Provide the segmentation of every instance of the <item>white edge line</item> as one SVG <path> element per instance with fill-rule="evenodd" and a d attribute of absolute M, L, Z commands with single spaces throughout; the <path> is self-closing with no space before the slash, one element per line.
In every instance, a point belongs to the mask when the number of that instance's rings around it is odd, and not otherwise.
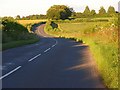
<path fill-rule="evenodd" d="M 22 67 L 23 66 L 18 66 L 18 67 L 6 74 L 0 77 L 0 80 L 6 77 L 16 71 Z"/>

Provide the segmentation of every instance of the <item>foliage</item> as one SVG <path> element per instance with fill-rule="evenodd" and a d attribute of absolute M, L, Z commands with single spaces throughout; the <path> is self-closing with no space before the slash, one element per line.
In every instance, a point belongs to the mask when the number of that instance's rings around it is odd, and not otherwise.
<path fill-rule="evenodd" d="M 16 19 L 16 20 L 20 20 L 21 19 L 19 14 L 18 16 L 17 14 Z"/>
<path fill-rule="evenodd" d="M 104 7 L 100 7 L 99 14 L 99 15 L 104 16 L 106 13 L 106 9 L 105 11 Z"/>
<path fill-rule="evenodd" d="M 106 10 L 103 8 L 105 7 L 100 7 L 100 9 L 98 13 L 97 14 L 95 10 L 91 10 L 91 12 L 88 6 L 86 6 L 85 10 L 82 12 L 73 12 L 72 15 L 73 18 L 92 18 L 105 17 L 118 17 L 118 14 L 115 10 L 113 6 L 111 6 L 109 7 L 107 13 Z"/>
<path fill-rule="evenodd" d="M 114 16 L 116 13 L 115 9 L 113 9 L 115 8 L 111 6 L 109 7 L 107 12 L 109 16 Z"/>
<path fill-rule="evenodd" d="M 60 27 L 55 23 L 52 21 L 48 20 L 45 26 L 45 29 L 43 29 L 47 32 L 46 33 L 52 32 L 51 33 L 52 36 L 52 33 L 56 33 L 54 32 L 59 31 L 61 30 L 57 27 Z"/>
<path fill-rule="evenodd" d="M 90 10 L 88 6 L 87 5 L 83 13 L 86 17 L 90 16 Z"/>
<path fill-rule="evenodd" d="M 95 10 L 91 10 L 90 15 L 94 16 L 96 14 Z"/>
<path fill-rule="evenodd" d="M 70 8 L 64 5 L 54 5 L 50 7 L 47 11 L 47 17 L 50 19 L 56 19 L 54 20 L 64 19 L 69 18 L 67 17 L 71 16 L 72 12 Z"/>
<path fill-rule="evenodd" d="M 110 17 L 112 18 L 108 18 L 107 17 L 103 18 L 78 18 L 71 20 L 68 19 L 64 20 L 51 20 L 57 23 L 74 23 L 87 22 L 104 22 L 115 21 L 113 19 L 115 18 Z"/>
<path fill-rule="evenodd" d="M 15 41 L 25 40 L 29 40 L 35 38 L 35 35 L 28 33 L 28 32 L 27 28 L 20 24 L 16 22 L 13 18 L 9 17 L 6 17 L 2 18 L 2 43 L 4 44 L 5 43 L 9 43 Z"/>

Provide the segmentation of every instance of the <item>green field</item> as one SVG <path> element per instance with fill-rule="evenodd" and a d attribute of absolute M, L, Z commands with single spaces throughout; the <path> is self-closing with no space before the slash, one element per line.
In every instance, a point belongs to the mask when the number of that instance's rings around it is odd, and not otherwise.
<path fill-rule="evenodd" d="M 102 21 L 92 22 L 78 22 L 70 23 L 64 22 L 57 22 L 58 26 L 57 28 L 54 28 L 54 26 L 49 26 L 52 25 L 48 23 L 50 23 L 50 21 L 46 24 L 45 31 L 49 34 L 59 37 L 70 38 L 75 39 L 77 41 L 82 41 L 87 44 L 89 45 L 91 52 L 97 64 L 98 69 L 102 77 L 105 84 L 108 88 L 118 88 L 118 31 L 117 22 L 116 18 L 114 21 L 113 19 L 111 20 L 106 22 Z"/>

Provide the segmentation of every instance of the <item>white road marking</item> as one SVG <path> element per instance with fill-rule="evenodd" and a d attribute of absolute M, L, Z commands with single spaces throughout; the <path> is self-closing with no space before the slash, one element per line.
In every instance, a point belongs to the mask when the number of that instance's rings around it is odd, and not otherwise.
<path fill-rule="evenodd" d="M 22 67 L 23 66 L 18 66 L 18 67 L 6 74 L 0 77 L 0 80 L 6 77 L 16 71 Z"/>
<path fill-rule="evenodd" d="M 22 67 L 23 66 L 18 66 L 18 67 L 6 74 L 0 77 L 0 80 L 8 76 Z M 28 59 L 29 62 L 35 59 L 41 55 L 42 54 L 39 54 L 37 55 L 29 60 Z M 57 45 L 58 44 L 57 40 L 53 38 L 53 41 L 54 39 L 56 43 L 53 45 L 51 46 L 53 47 Z M 52 48 L 48 48 L 48 49 L 43 52 L 46 52 L 48 51 Z M 8 63 L 11 64 L 13 63 Z M 46 36 L 45 35 L 45 37 L 46 37 Z M 36 45 L 37 45 L 37 44 L 36 43 Z"/>
<path fill-rule="evenodd" d="M 57 45 L 58 43 L 58 41 L 57 40 L 53 38 L 54 39 L 56 43 L 53 45 Z"/>
<path fill-rule="evenodd" d="M 55 45 L 52 45 L 52 47 L 55 47 Z"/>
<path fill-rule="evenodd" d="M 51 46 L 54 47 L 54 45 Z"/>
<path fill-rule="evenodd" d="M 52 47 L 55 47 L 58 43 L 58 41 L 57 40 L 53 38 L 53 39 L 55 42 L 54 46 L 53 44 Z"/>
<path fill-rule="evenodd" d="M 29 62 L 40 56 L 42 54 L 39 54 L 37 55 L 29 60 L 28 59 Z"/>
<path fill-rule="evenodd" d="M 45 52 L 46 52 L 50 50 L 52 48 L 49 48 L 44 51 Z"/>

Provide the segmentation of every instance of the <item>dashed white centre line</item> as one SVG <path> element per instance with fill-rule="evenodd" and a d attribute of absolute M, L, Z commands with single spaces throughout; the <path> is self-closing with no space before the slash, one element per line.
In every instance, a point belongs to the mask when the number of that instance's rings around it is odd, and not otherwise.
<path fill-rule="evenodd" d="M 48 49 L 43 52 L 46 52 L 48 51 L 52 48 L 48 48 Z"/>
<path fill-rule="evenodd" d="M 29 62 L 40 56 L 42 54 L 39 54 L 37 55 L 29 60 L 28 59 Z"/>
<path fill-rule="evenodd" d="M 6 74 L 0 77 L 0 80 L 6 77 L 16 71 L 22 67 L 23 66 L 18 66 L 18 67 Z"/>
<path fill-rule="evenodd" d="M 53 48 L 55 45 L 52 45 Z"/>
<path fill-rule="evenodd" d="M 0 80 L 8 76 L 22 67 L 23 66 L 18 66 L 18 67 L 14 69 L 8 73 L 0 77 Z M 28 60 L 29 62 L 35 59 L 41 55 L 42 54 L 39 54 L 37 55 L 32 58 Z M 58 42 L 56 41 L 58 40 L 53 39 L 57 42 L 53 45 L 52 46 L 52 47 L 56 46 Z M 49 48 L 44 51 L 45 52 L 46 52 L 50 50 L 52 48 Z M 44 37 L 46 37 L 45 35 Z M 37 44 L 36 43 L 36 45 L 37 45 Z"/>

